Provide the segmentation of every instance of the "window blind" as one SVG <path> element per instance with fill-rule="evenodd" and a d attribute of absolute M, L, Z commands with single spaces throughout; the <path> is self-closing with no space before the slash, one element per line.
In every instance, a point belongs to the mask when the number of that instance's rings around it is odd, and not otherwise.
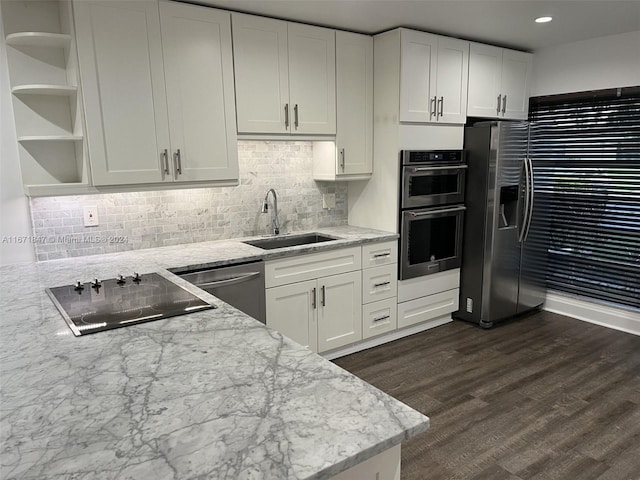
<path fill-rule="evenodd" d="M 539 250 L 538 254 L 547 255 L 548 263 L 535 265 L 537 276 L 545 281 L 549 289 L 614 303 L 640 310 L 640 87 L 532 98 L 530 104 L 530 155 L 534 166 L 535 182 L 535 203 L 545 220 L 530 236 L 531 248 Z"/>

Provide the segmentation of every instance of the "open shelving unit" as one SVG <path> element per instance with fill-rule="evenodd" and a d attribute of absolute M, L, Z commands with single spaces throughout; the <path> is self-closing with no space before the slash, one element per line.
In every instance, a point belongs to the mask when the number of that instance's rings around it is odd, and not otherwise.
<path fill-rule="evenodd" d="M 86 144 L 84 136 L 81 96 L 79 85 L 71 5 L 70 0 L 14 0 L 10 2 L 3 2 L 2 8 L 10 81 L 22 176 L 26 194 L 31 196 L 72 194 L 90 187 Z"/>

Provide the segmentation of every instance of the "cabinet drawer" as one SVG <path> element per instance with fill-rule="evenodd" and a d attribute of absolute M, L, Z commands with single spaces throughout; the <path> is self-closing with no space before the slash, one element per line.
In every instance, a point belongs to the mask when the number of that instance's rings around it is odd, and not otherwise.
<path fill-rule="evenodd" d="M 405 327 L 452 313 L 458 309 L 459 289 L 456 288 L 451 290 L 405 302 L 398 304 L 398 328 Z"/>
<path fill-rule="evenodd" d="M 391 298 L 363 305 L 363 339 L 368 338 L 397 329 L 397 300 L 395 296 Z"/>
<path fill-rule="evenodd" d="M 364 304 L 397 296 L 397 264 L 393 264 L 380 266 L 363 270 L 362 274 L 363 278 L 362 284 L 363 286 L 363 292 L 362 296 Z"/>
<path fill-rule="evenodd" d="M 397 250 L 398 242 L 394 240 L 394 241 L 362 245 L 362 269 L 367 268 L 394 263 L 397 263 Z"/>
<path fill-rule="evenodd" d="M 398 301 L 401 303 L 446 291 L 458 288 L 460 284 L 460 268 L 437 273 L 399 281 L 398 284 Z"/>
<path fill-rule="evenodd" d="M 354 247 L 298 256 L 268 261 L 265 265 L 265 284 L 267 288 L 339 274 L 361 269 L 361 247 Z"/>

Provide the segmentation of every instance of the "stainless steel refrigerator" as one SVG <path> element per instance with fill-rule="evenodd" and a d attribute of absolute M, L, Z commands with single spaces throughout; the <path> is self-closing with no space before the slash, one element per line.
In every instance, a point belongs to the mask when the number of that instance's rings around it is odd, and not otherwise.
<path fill-rule="evenodd" d="M 457 318 L 477 323 L 483 327 L 488 328 L 499 322 L 540 307 L 544 303 L 545 291 L 544 280 L 540 278 L 540 265 L 546 263 L 544 248 L 540 248 L 539 234 L 535 249 L 529 241 L 532 229 L 540 229 L 544 222 L 544 216 L 536 203 L 534 192 L 534 169 L 529 154 L 529 126 L 527 122 L 494 121 L 477 123 L 465 129 L 464 145 L 468 166 L 465 199 L 466 210 L 464 226 L 459 310 L 453 315 Z"/>

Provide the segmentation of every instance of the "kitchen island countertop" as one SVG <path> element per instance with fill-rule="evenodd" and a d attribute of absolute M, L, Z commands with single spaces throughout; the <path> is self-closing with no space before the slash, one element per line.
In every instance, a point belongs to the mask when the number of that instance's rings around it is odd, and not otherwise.
<path fill-rule="evenodd" d="M 165 270 L 189 265 L 212 266 L 239 260 L 265 259 L 393 239 L 397 235 L 350 227 L 336 227 L 317 231 L 341 237 L 340 241 L 268 252 L 233 240 L 201 243 L 0 267 L 0 356 L 0 438 L 2 443 L 0 477 L 4 479 L 255 479 L 326 479 L 396 445 L 429 427 L 428 418 L 301 346 Z M 108 278 L 135 271 L 143 273 L 159 272 L 215 305 L 219 308 L 75 338 L 43 289 L 93 278 Z"/>

